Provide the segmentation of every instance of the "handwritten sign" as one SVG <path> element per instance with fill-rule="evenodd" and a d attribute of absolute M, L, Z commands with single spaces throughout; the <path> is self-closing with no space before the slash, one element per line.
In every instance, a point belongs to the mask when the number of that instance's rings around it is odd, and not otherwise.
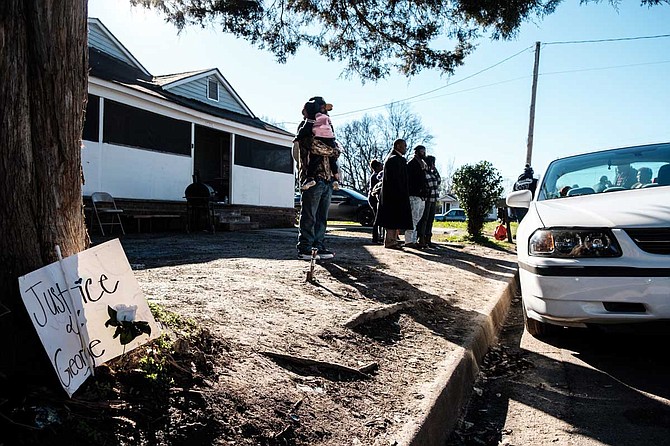
<path fill-rule="evenodd" d="M 131 350 L 160 335 L 160 329 L 152 315 L 119 241 L 115 239 L 49 265 L 19 278 L 19 285 L 24 304 L 64 389 L 70 397 L 92 373 L 92 368 Z M 149 334 L 142 334 L 123 346 L 118 337 L 114 338 L 116 328 L 105 323 L 111 318 L 107 307 L 123 310 L 119 312 L 128 315 L 128 307 L 133 309 L 133 321 L 146 321 L 151 329 Z"/>

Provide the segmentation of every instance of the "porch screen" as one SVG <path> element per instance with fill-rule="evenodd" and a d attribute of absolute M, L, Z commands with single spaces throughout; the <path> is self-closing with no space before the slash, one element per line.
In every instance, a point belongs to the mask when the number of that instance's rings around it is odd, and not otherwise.
<path fill-rule="evenodd" d="M 148 149 L 164 152 L 185 155 L 191 155 L 191 123 L 184 121 L 178 120 L 109 100 L 105 100 L 103 142 Z"/>
<path fill-rule="evenodd" d="M 99 141 L 99 107 L 100 99 L 98 96 L 89 94 L 88 99 L 85 118 L 82 138 L 85 140 L 97 142 Z"/>
<path fill-rule="evenodd" d="M 293 162 L 290 148 L 260 141 L 255 140 L 238 135 L 235 139 L 235 156 L 234 163 L 237 165 L 284 173 L 293 173 Z"/>

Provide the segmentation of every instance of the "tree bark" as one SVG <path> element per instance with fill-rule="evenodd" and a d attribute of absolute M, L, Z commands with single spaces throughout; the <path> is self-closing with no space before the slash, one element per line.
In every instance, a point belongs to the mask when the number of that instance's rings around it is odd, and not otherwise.
<path fill-rule="evenodd" d="M 81 155 L 81 138 L 87 93 L 87 2 L 83 0 L 70 1 L 50 0 L 2 0 L 0 4 L 0 154 L 0 316 L 0 375 L 52 374 L 50 365 L 20 297 L 17 278 L 56 260 L 55 245 L 60 245 L 64 257 L 85 249 L 89 242 L 83 217 Z"/>

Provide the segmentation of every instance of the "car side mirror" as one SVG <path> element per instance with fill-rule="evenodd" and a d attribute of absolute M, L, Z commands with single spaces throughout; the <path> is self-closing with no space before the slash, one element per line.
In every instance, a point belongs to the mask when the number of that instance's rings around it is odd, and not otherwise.
<path fill-rule="evenodd" d="M 512 192 L 506 197 L 506 203 L 508 207 L 521 208 L 529 208 L 532 197 L 532 192 L 529 190 L 522 190 L 518 191 Z"/>

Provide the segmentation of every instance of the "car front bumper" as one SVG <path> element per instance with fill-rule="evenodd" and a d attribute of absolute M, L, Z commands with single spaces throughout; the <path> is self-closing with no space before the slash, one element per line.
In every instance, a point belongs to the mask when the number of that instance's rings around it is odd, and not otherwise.
<path fill-rule="evenodd" d="M 605 324 L 642 322 L 670 319 L 670 276 L 667 269 L 622 269 L 620 274 L 611 268 L 608 275 L 598 276 L 585 269 L 581 273 L 568 269 L 554 268 L 549 271 L 520 264 L 520 280 L 524 304 L 528 317 L 545 322 L 570 326 L 583 326 L 589 323 Z"/>

